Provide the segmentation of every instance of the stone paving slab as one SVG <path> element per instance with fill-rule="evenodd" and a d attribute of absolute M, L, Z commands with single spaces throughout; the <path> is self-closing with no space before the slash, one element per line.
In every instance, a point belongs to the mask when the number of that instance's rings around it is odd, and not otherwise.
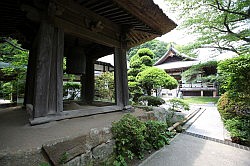
<path fill-rule="evenodd" d="M 166 146 L 151 156 L 139 166 L 250 166 L 250 151 L 245 150 L 234 147 L 216 142 L 195 137 L 190 135 L 184 134 L 179 134 L 171 143 L 170 145 Z"/>
<path fill-rule="evenodd" d="M 210 137 L 222 140 L 224 140 L 224 130 L 225 130 L 219 113 L 217 109 L 216 105 L 212 104 L 207 104 L 209 105 L 203 105 L 202 108 L 206 109 L 196 121 L 192 124 L 190 128 L 187 129 L 187 132 L 193 133 Z"/>

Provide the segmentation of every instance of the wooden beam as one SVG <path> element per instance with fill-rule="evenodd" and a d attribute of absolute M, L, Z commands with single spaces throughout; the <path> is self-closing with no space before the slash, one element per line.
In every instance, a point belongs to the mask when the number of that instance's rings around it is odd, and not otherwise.
<path fill-rule="evenodd" d="M 107 55 L 114 53 L 114 49 L 110 47 L 107 47 L 103 46 L 101 47 L 100 47 L 92 51 L 91 54 L 94 59 L 98 59 Z"/>
<path fill-rule="evenodd" d="M 57 26 L 62 28 L 63 29 L 65 33 L 71 34 L 77 37 L 90 40 L 91 41 L 101 44 L 111 47 L 118 47 L 120 46 L 120 42 L 117 40 L 113 39 L 108 36 L 103 35 L 105 34 L 99 34 L 101 33 L 94 32 L 88 29 L 75 24 L 61 18 L 56 17 L 54 21 Z"/>
<path fill-rule="evenodd" d="M 106 18 L 99 15 L 90 10 L 83 6 L 71 0 L 55 0 L 55 1 L 59 7 L 60 6 L 65 9 L 79 16 L 82 16 L 87 18 L 93 21 L 100 21 L 106 26 L 104 27 L 110 28 L 113 32 L 120 33 L 121 31 L 121 27 L 118 25 L 107 19 Z"/>
<path fill-rule="evenodd" d="M 124 12 L 125 11 L 121 11 L 120 8 L 114 8 L 112 11 L 111 9 L 106 11 L 107 12 L 102 12 L 102 14 L 106 17 L 113 16 L 114 15 L 123 14 Z M 106 14 L 105 15 L 105 13 L 106 13 Z"/>
<path fill-rule="evenodd" d="M 101 7 L 100 7 L 94 11 L 97 12 L 99 13 L 101 11 L 106 11 L 108 9 L 112 8 L 113 6 L 114 5 L 110 4 L 109 5 Z"/>

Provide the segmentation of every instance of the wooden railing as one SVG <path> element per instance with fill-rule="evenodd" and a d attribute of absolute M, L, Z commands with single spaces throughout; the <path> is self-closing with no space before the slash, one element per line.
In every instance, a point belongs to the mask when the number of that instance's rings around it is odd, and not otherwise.
<path fill-rule="evenodd" d="M 179 87 L 180 88 L 215 88 L 215 84 L 213 83 L 182 83 L 184 84 L 180 84 Z"/>

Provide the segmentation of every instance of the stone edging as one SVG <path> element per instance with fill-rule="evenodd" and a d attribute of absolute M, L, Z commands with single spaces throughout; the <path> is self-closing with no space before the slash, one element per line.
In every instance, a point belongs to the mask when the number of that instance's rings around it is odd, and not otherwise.
<path fill-rule="evenodd" d="M 219 139 L 209 137 L 193 133 L 187 132 L 186 131 L 182 133 L 185 134 L 196 137 L 207 140 L 213 141 L 219 143 L 220 143 L 231 146 L 237 148 L 245 150 L 250 151 L 250 147 L 245 146 L 230 142 L 230 141 L 219 140 Z"/>

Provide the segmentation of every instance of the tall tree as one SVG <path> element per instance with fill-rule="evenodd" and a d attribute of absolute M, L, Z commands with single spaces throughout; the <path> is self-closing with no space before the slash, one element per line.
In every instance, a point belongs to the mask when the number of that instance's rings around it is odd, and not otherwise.
<path fill-rule="evenodd" d="M 196 34 L 197 40 L 193 43 L 187 46 L 188 50 L 193 50 L 199 48 L 213 48 L 220 51 L 230 51 L 236 53 L 240 55 L 249 53 L 250 51 L 250 0 L 168 0 L 167 2 L 171 4 L 171 10 L 179 14 L 182 24 L 178 27 L 181 29 L 185 28 L 188 32 L 192 34 Z"/>
<path fill-rule="evenodd" d="M 151 95 L 151 91 L 152 89 L 156 90 L 159 88 L 163 87 L 171 89 L 177 87 L 177 81 L 172 77 L 167 74 L 164 70 L 153 67 L 152 66 L 153 64 L 152 59 L 154 58 L 154 54 L 150 49 L 146 48 L 142 48 L 137 51 L 137 53 L 131 58 L 130 63 L 130 68 L 128 71 L 129 88 L 130 94 L 133 100 L 133 101 L 137 102 L 138 98 L 143 95 L 143 91 L 147 93 L 150 97 Z"/>
<path fill-rule="evenodd" d="M 105 72 L 100 75 L 96 77 L 95 84 L 95 88 L 98 92 L 98 93 L 102 99 L 107 99 L 111 101 L 111 103 L 114 98 L 115 94 L 114 73 L 112 72 Z"/>
<path fill-rule="evenodd" d="M 141 48 L 131 57 L 129 65 L 130 65 L 130 69 L 128 71 L 128 81 L 130 96 L 134 102 L 137 102 L 139 97 L 143 95 L 143 91 L 142 88 L 137 80 L 137 75 L 144 70 L 152 66 L 153 62 L 152 60 L 155 56 L 155 54 L 148 48 Z"/>

